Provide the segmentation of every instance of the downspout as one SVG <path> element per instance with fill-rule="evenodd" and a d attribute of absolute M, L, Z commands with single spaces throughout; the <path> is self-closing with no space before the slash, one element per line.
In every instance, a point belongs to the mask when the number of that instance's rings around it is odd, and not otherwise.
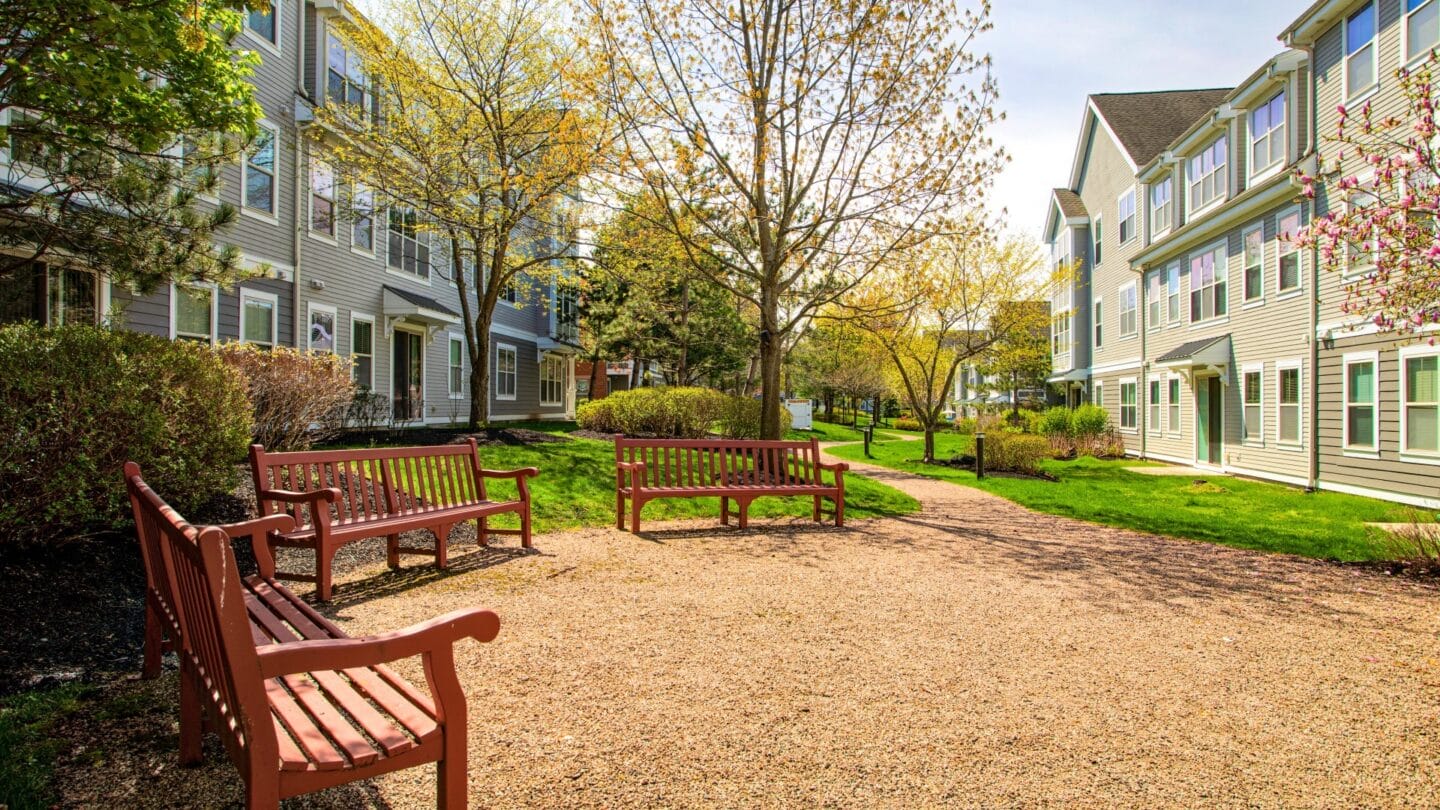
<path fill-rule="evenodd" d="M 1141 430 L 1140 460 L 1148 459 L 1148 415 L 1151 409 L 1150 392 L 1150 368 L 1146 351 L 1148 326 L 1146 319 L 1148 312 L 1148 286 L 1145 282 L 1146 272 L 1142 265 L 1137 282 L 1141 292 L 1137 297 L 1139 304 L 1139 311 L 1137 318 L 1139 325 L 1141 356 L 1141 385 L 1146 395 L 1142 417 L 1138 420 Z M 1147 229 L 1149 227 L 1147 206 Z M 1140 398 L 1137 390 L 1137 405 Z"/>
<path fill-rule="evenodd" d="M 1318 488 L 1319 464 L 1318 411 L 1318 383 L 1319 341 L 1318 332 L 1320 300 L 1319 282 L 1320 278 L 1318 246 L 1312 245 L 1309 251 L 1311 260 L 1311 288 L 1308 331 L 1306 337 L 1310 347 L 1310 367 L 1309 382 L 1310 404 L 1308 411 L 1309 442 L 1307 447 L 1308 463 L 1306 492 L 1315 492 Z M 1314 89 L 1314 45 L 1305 48 L 1307 59 L 1307 86 L 1303 89 L 1309 100 L 1309 153 L 1315 156 L 1316 176 L 1320 173 L 1318 138 L 1317 98 Z M 1303 208 L 1306 212 L 1307 224 L 1313 222 L 1315 214 L 1315 200 L 1310 198 L 1305 200 Z"/>
<path fill-rule="evenodd" d="M 306 317 L 301 308 L 302 265 L 304 235 L 302 213 L 304 199 L 303 194 L 301 149 L 306 126 L 296 120 L 296 141 L 294 151 L 294 170 L 292 175 L 294 186 L 292 261 L 293 269 L 292 283 L 293 343 L 296 349 L 303 349 L 307 343 L 305 339 L 307 332 Z M 306 1 L 294 3 L 297 10 L 296 24 L 297 38 L 296 82 L 295 87 L 297 98 L 307 97 L 304 83 L 305 63 L 307 58 L 305 21 Z M 292 104 L 291 113 L 293 117 L 296 105 Z"/>

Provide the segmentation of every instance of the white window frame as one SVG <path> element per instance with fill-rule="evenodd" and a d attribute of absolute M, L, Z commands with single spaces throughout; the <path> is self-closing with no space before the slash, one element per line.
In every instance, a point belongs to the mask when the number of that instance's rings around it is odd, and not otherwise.
<path fill-rule="evenodd" d="M 565 404 L 566 391 L 568 380 L 568 362 L 563 355 L 550 354 L 543 356 L 539 364 L 539 403 L 543 406 L 561 406 Z M 558 398 L 552 399 L 546 399 L 546 391 L 547 385 L 555 388 L 558 393 Z M 546 379 L 549 369 L 559 367 L 559 378 Z"/>
<path fill-rule="evenodd" d="M 1198 152 L 1186 159 L 1186 191 L 1190 219 L 1223 203 L 1229 196 L 1229 133 L 1222 133 L 1211 140 Z M 1196 167 L 1207 153 L 1211 153 L 1223 140 L 1224 146 L 1220 151 L 1224 162 L 1218 162 L 1209 170 L 1197 176 Z M 1208 178 L 1212 179 L 1213 198 L 1196 203 L 1195 188 L 1199 188 L 1203 195 L 1203 183 Z"/>
<path fill-rule="evenodd" d="M 1303 362 L 1299 359 L 1277 360 L 1273 380 L 1276 392 L 1274 400 L 1275 414 L 1276 446 L 1283 449 L 1294 450 L 1303 449 L 1305 438 L 1305 383 Z M 1281 381 L 1282 373 L 1289 370 L 1297 371 L 1297 386 L 1298 402 L 1292 405 L 1284 404 L 1281 392 Z M 1295 440 L 1286 440 L 1280 434 L 1282 421 L 1280 409 L 1294 406 L 1297 410 L 1297 436 Z"/>
<path fill-rule="evenodd" d="M 518 364 L 519 352 L 515 345 L 503 343 L 496 343 L 496 351 L 494 359 L 494 368 L 491 375 L 495 401 L 513 401 L 517 400 L 518 384 Z M 510 372 L 502 372 L 500 355 L 507 352 L 511 355 L 512 361 Z M 501 393 L 501 381 L 504 374 L 508 374 L 510 382 L 510 394 Z"/>
<path fill-rule="evenodd" d="M 305 333 L 306 337 L 305 347 L 307 351 L 313 351 L 328 352 L 333 354 L 338 353 L 338 330 L 339 322 L 337 309 L 333 306 L 311 302 L 307 305 L 305 324 Z M 331 348 L 327 350 L 315 348 L 312 327 L 313 314 L 317 312 L 331 314 L 331 321 L 335 333 L 331 337 Z"/>
<path fill-rule="evenodd" d="M 348 105 L 348 92 L 344 94 L 346 99 L 338 103 L 330 95 L 330 75 L 332 71 L 330 63 L 330 44 L 333 39 L 345 54 L 344 67 L 341 77 L 347 88 L 354 80 L 351 75 L 352 59 L 360 65 L 362 97 L 360 108 L 367 117 L 373 109 L 374 90 L 368 77 L 363 68 L 363 61 L 350 40 L 335 31 L 332 26 L 327 26 L 323 42 L 321 86 L 319 90 L 325 104 Z"/>
<path fill-rule="evenodd" d="M 1118 229 L 1117 234 L 1118 244 L 1125 245 L 1137 237 L 1139 223 L 1135 188 L 1133 186 L 1117 197 L 1117 211 Z M 1129 224 L 1127 231 L 1127 221 Z"/>
<path fill-rule="evenodd" d="M 1164 390 L 1165 382 L 1158 374 L 1147 378 L 1147 420 L 1146 429 L 1149 434 L 1158 435 L 1162 433 L 1164 412 Z"/>
<path fill-rule="evenodd" d="M 1378 88 L 1380 80 L 1379 63 L 1379 36 L 1381 28 L 1381 22 L 1377 0 L 1373 0 L 1368 4 L 1372 21 L 1372 35 L 1368 42 L 1370 52 L 1372 79 L 1370 84 L 1362 88 L 1350 88 L 1350 65 L 1353 54 L 1349 40 L 1349 20 L 1364 10 L 1364 6 L 1342 16 L 1339 22 L 1342 41 L 1341 64 L 1343 96 L 1346 101 L 1352 103 L 1361 96 L 1372 92 Z"/>
<path fill-rule="evenodd" d="M 1147 332 L 1159 329 L 1165 322 L 1164 316 L 1167 299 L 1165 292 L 1165 268 L 1148 271 L 1144 278 L 1146 323 Z"/>
<path fill-rule="evenodd" d="M 1265 443 L 1264 426 L 1264 411 L 1266 403 L 1265 390 L 1266 386 L 1264 362 L 1241 365 L 1240 388 L 1240 412 L 1242 431 L 1242 445 L 1263 447 Z M 1247 402 L 1246 377 L 1254 373 L 1259 376 L 1258 389 L 1259 401 L 1253 405 L 1257 411 L 1257 417 L 1252 425 L 1248 413 L 1251 403 Z"/>
<path fill-rule="evenodd" d="M 1138 377 L 1127 377 L 1119 379 L 1118 384 L 1120 390 L 1117 414 L 1117 421 L 1120 431 L 1130 433 L 1139 433 L 1139 415 L 1140 403 L 1138 383 Z M 1125 421 L 1126 406 L 1125 401 L 1125 394 L 1127 385 L 1132 389 L 1132 403 L 1129 407 L 1133 409 L 1133 424 L 1127 427 Z"/>
<path fill-rule="evenodd" d="M 1408 371 L 1406 365 L 1408 360 L 1419 357 L 1440 355 L 1440 346 L 1432 346 L 1422 344 L 1402 347 L 1398 351 L 1400 377 L 1397 404 L 1400 423 L 1400 456 L 1403 461 L 1409 462 L 1440 465 L 1440 454 L 1422 450 L 1408 450 L 1408 429 L 1407 410 L 1409 406 L 1406 387 Z"/>
<path fill-rule="evenodd" d="M 414 237 L 409 237 L 402 232 L 399 237 L 403 240 L 412 238 L 416 246 L 418 267 L 418 250 L 422 244 L 427 251 L 426 274 L 413 273 L 405 269 L 403 263 L 403 241 L 401 262 L 399 266 L 390 264 L 390 229 L 389 224 L 391 209 L 386 209 L 384 221 L 386 229 L 384 235 L 386 245 L 385 266 L 387 272 L 416 283 L 430 286 L 435 270 L 434 254 L 436 249 L 430 240 L 430 232 L 420 226 L 422 215 L 419 209 L 412 206 L 391 206 L 400 210 L 414 212 L 416 219 Z"/>
<path fill-rule="evenodd" d="M 465 398 L 465 365 L 466 359 L 465 342 L 463 336 L 448 332 L 447 347 L 447 392 L 450 400 L 461 400 Z M 460 361 L 458 367 L 454 362 L 454 350 L 457 343 L 460 349 L 459 354 Z"/>
<path fill-rule="evenodd" d="M 1098 266 L 1103 260 L 1103 216 L 1096 215 L 1091 229 L 1092 237 L 1092 258 L 1093 262 L 1092 266 Z"/>
<path fill-rule="evenodd" d="M 1103 348 L 1103 296 L 1095 299 L 1092 305 L 1092 326 L 1093 348 Z"/>
<path fill-rule="evenodd" d="M 1263 222 L 1259 222 L 1243 229 L 1241 235 L 1241 248 L 1240 253 L 1242 274 L 1242 308 L 1258 306 L 1265 302 L 1266 294 L 1265 290 L 1266 266 L 1265 256 L 1266 250 Z M 1251 267 L 1246 249 L 1246 239 L 1255 233 L 1259 233 L 1259 246 L 1258 269 L 1260 285 L 1258 294 L 1254 297 L 1249 297 L 1248 280 Z"/>
<path fill-rule="evenodd" d="M 241 163 L 240 210 L 242 214 L 273 224 L 278 224 L 279 219 L 281 144 L 281 131 L 279 127 L 267 120 L 263 119 L 258 122 L 258 127 L 268 131 L 272 136 L 274 162 L 270 173 L 271 181 L 271 208 L 269 212 L 248 206 L 248 176 L 251 171 L 250 150 L 248 146 L 241 151 L 240 158 Z"/>
<path fill-rule="evenodd" d="M 1096 381 L 1091 383 L 1091 404 L 1104 408 L 1104 385 L 1103 381 Z"/>
<path fill-rule="evenodd" d="M 174 340 L 178 339 L 201 340 L 199 333 L 182 335 L 178 330 L 178 295 L 180 287 L 187 287 L 206 290 L 210 293 L 210 333 L 205 340 L 212 345 L 218 342 L 218 319 L 219 289 L 218 284 L 211 282 L 177 282 L 171 284 L 170 295 L 170 320 L 169 339 Z"/>
<path fill-rule="evenodd" d="M 1223 240 L 1194 251 L 1187 257 L 1187 262 L 1191 264 L 1189 271 L 1190 282 L 1189 293 L 1186 297 L 1186 311 L 1189 323 L 1193 328 L 1206 324 L 1223 323 L 1229 319 L 1229 293 L 1231 289 L 1228 277 L 1228 244 Z M 1193 264 L 1195 259 L 1214 252 L 1217 256 L 1214 262 L 1215 270 L 1215 281 L 1207 287 L 1217 286 L 1223 282 L 1225 286 L 1225 314 L 1217 312 L 1209 318 L 1197 320 L 1194 317 L 1193 302 L 1196 290 L 1207 288 L 1196 286 L 1196 273 Z"/>
<path fill-rule="evenodd" d="M 350 248 L 353 252 L 374 258 L 378 253 L 378 243 L 382 235 L 377 230 L 380 219 L 379 212 L 376 207 L 374 190 L 361 184 L 357 183 L 352 186 L 351 196 Z M 370 224 L 371 246 L 367 248 L 357 245 L 355 238 L 355 229 L 361 219 L 368 219 Z M 363 208 L 358 204 L 362 197 L 368 197 L 368 206 Z M 388 247 L 388 218 L 385 223 L 387 230 L 383 235 Z M 358 213 L 362 210 L 368 212 L 364 217 Z"/>
<path fill-rule="evenodd" d="M 1401 40 L 1404 57 L 1402 61 L 1408 67 L 1413 67 L 1428 61 L 1430 55 L 1435 48 L 1440 47 L 1440 37 L 1434 42 L 1422 49 L 1419 53 L 1413 54 L 1409 53 L 1410 43 L 1411 19 L 1424 7 L 1431 4 L 1440 4 L 1440 0 L 1425 0 L 1418 8 L 1409 10 L 1405 8 L 1408 0 L 1402 0 L 1401 5 L 1402 28 Z"/>
<path fill-rule="evenodd" d="M 1158 239 L 1171 231 L 1173 227 L 1174 203 L 1174 191 L 1173 176 L 1168 176 L 1151 185 L 1147 194 L 1147 199 L 1149 203 L 1149 217 L 1151 225 L 1151 236 L 1152 240 Z M 1155 192 L 1162 188 L 1166 189 L 1166 199 L 1157 205 L 1155 198 Z M 1160 213 L 1163 208 L 1164 214 Z"/>
<path fill-rule="evenodd" d="M 1180 279 L 1182 275 L 1183 267 L 1179 261 L 1171 263 L 1165 267 L 1166 315 L 1165 321 L 1167 325 L 1181 323 L 1184 318 Z"/>
<path fill-rule="evenodd" d="M 309 163 L 309 171 L 306 178 L 308 190 L 307 199 L 307 232 L 313 237 L 331 243 L 337 243 L 339 227 L 339 216 L 338 193 L 339 181 L 334 167 L 322 159 L 311 155 Z M 331 206 L 330 223 L 330 231 L 317 230 L 315 220 L 315 202 L 317 197 L 328 202 Z M 315 184 L 316 171 L 328 171 L 330 178 L 330 194 L 328 198 L 318 193 Z"/>
<path fill-rule="evenodd" d="M 1178 437 L 1182 434 L 1183 416 L 1183 409 L 1182 405 L 1183 387 L 1182 377 L 1178 374 L 1173 372 L 1166 375 L 1166 433 L 1172 437 Z"/>
<path fill-rule="evenodd" d="M 1379 458 L 1379 426 L 1380 412 L 1379 399 L 1380 377 L 1379 351 L 1347 352 L 1342 357 L 1342 395 L 1341 406 L 1342 436 L 1342 450 L 1345 455 Z M 1349 371 L 1352 365 L 1371 364 L 1373 376 L 1372 394 L 1369 403 L 1353 403 L 1371 408 L 1373 427 L 1370 446 L 1354 445 L 1351 434 L 1349 414 L 1352 404 L 1350 400 L 1350 378 Z"/>
<path fill-rule="evenodd" d="M 1304 288 L 1304 252 L 1293 244 L 1294 233 L 1288 235 L 1281 226 L 1282 221 L 1293 214 L 1296 221 L 1296 233 L 1304 227 L 1300 206 L 1292 206 L 1276 213 L 1276 280 L 1277 300 L 1291 297 L 1301 294 Z M 1293 254 L 1296 258 L 1296 286 L 1282 289 L 1283 258 Z"/>
<path fill-rule="evenodd" d="M 247 322 L 245 304 L 247 299 L 267 301 L 270 305 L 270 327 L 271 341 L 268 346 L 273 348 L 279 345 L 278 324 L 278 294 L 240 287 L 238 299 L 238 340 L 243 343 L 252 343 L 256 345 L 267 345 L 246 339 L 246 326 Z"/>
<path fill-rule="evenodd" d="M 1262 103 L 1247 113 L 1246 122 L 1249 130 L 1247 158 L 1251 181 L 1255 182 L 1274 175 L 1286 165 L 1289 152 L 1288 136 L 1289 134 L 1288 121 L 1290 110 L 1290 101 L 1286 90 L 1282 89 L 1276 93 L 1271 95 Z M 1254 132 L 1255 112 L 1268 107 L 1278 98 L 1282 99 L 1282 112 L 1279 124 L 1271 123 L 1270 128 L 1263 133 Z M 1273 144 L 1278 139 L 1281 143 L 1280 157 L 1263 166 L 1254 165 L 1255 146 L 1260 140 L 1265 140 L 1266 155 L 1273 154 L 1274 149 Z"/>
<path fill-rule="evenodd" d="M 270 0 L 271 7 L 270 11 L 275 30 L 275 37 L 273 42 L 252 29 L 249 24 L 251 11 L 246 10 L 244 20 L 242 24 L 242 31 L 247 38 L 273 54 L 278 55 L 282 54 L 283 32 L 282 24 L 284 17 L 282 10 L 286 0 Z"/>
<path fill-rule="evenodd" d="M 1132 338 L 1139 333 L 1140 308 L 1137 281 L 1131 281 L 1119 287 L 1118 296 L 1120 302 L 1118 335 L 1122 338 Z M 1130 319 L 1130 329 L 1126 328 L 1127 311 Z M 1127 297 L 1131 300 L 1132 306 L 1127 307 Z"/>
<path fill-rule="evenodd" d="M 358 312 L 351 310 L 350 325 L 349 356 L 352 362 L 352 379 L 359 385 L 363 385 L 371 392 L 375 392 L 375 359 L 379 341 L 375 326 L 376 320 L 374 316 L 368 313 Z M 365 323 L 370 326 L 371 344 L 369 355 L 361 354 L 370 358 L 370 378 L 368 383 L 362 383 L 355 375 L 353 365 L 356 354 L 354 346 L 355 323 Z"/>
<path fill-rule="evenodd" d="M 1376 259 L 1380 249 L 1380 228 L 1377 224 L 1372 231 L 1369 246 L 1369 260 L 1352 265 L 1352 243 L 1346 239 L 1343 245 L 1344 266 L 1341 271 L 1342 279 L 1349 280 L 1360 278 L 1376 270 L 1377 266 Z M 1343 205 L 1343 209 L 1348 214 L 1354 210 L 1367 208 L 1379 202 L 1372 197 L 1367 197 L 1368 201 L 1363 204 L 1353 202 L 1348 196 Z M 1370 187 L 1373 182 L 1373 173 L 1369 178 L 1362 181 L 1362 189 L 1350 192 L 1369 194 L 1363 187 Z"/>

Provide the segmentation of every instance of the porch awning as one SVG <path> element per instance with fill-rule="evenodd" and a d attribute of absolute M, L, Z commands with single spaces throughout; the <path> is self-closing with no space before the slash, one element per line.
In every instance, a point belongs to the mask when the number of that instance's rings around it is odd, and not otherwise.
<path fill-rule="evenodd" d="M 1167 369 L 1180 370 L 1197 370 L 1205 368 L 1225 369 L 1231 363 L 1231 336 L 1227 334 L 1221 336 L 1201 339 L 1183 344 L 1157 358 L 1156 364 Z"/>
<path fill-rule="evenodd" d="M 388 318 L 401 318 L 429 326 L 448 326 L 461 324 L 461 315 L 432 298 L 387 285 L 382 286 L 382 298 L 383 314 Z"/>
<path fill-rule="evenodd" d="M 1089 373 L 1087 369 L 1074 369 L 1058 374 L 1054 374 L 1047 378 L 1047 383 L 1082 383 L 1089 379 Z"/>

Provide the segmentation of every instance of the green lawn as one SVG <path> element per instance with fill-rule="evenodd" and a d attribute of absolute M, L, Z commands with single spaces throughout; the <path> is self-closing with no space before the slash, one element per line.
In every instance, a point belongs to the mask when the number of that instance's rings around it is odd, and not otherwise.
<path fill-rule="evenodd" d="M 1044 469 L 1061 480 L 1057 481 L 988 476 L 978 481 L 973 473 L 954 468 L 920 463 L 921 443 L 892 441 L 872 444 L 873 463 L 983 489 L 1035 510 L 1130 529 L 1244 548 L 1347 561 L 1387 559 L 1386 546 L 1363 525 L 1367 522 L 1407 521 L 1409 509 L 1382 501 L 1330 492 L 1306 493 L 1293 487 L 1216 475 L 1207 479 L 1212 486 L 1197 486 L 1194 478 L 1147 476 L 1122 469 L 1142 464 L 1134 460 L 1102 461 L 1091 458 L 1044 462 Z M 942 458 L 969 450 L 972 438 L 958 434 L 937 434 L 937 454 Z M 864 461 L 860 445 L 835 448 L 835 456 Z"/>
<path fill-rule="evenodd" d="M 615 518 L 615 465 L 613 444 L 600 440 L 572 437 L 570 442 L 509 446 L 481 446 L 481 462 L 488 469 L 509 469 L 534 466 L 542 473 L 530 481 L 534 530 L 539 533 L 588 526 L 613 525 Z M 910 514 L 920 509 L 917 500 L 891 487 L 853 474 L 846 476 L 846 516 L 856 518 Z M 643 520 L 658 520 L 701 517 L 719 520 L 718 498 L 663 499 L 644 506 Z M 754 517 L 809 516 L 811 499 L 768 497 L 755 500 L 749 513 Z M 516 485 L 508 481 L 487 482 L 487 495 L 494 499 L 514 498 Z M 560 434 L 574 430 L 573 423 L 526 423 L 513 426 Z M 493 520 L 496 528 L 515 525 L 512 517 L 503 516 Z"/>
<path fill-rule="evenodd" d="M 791 429 L 787 434 L 786 438 L 792 440 L 807 440 L 813 437 L 823 442 L 838 441 L 863 441 L 863 431 L 853 428 L 848 425 L 833 424 L 814 420 L 812 430 Z M 875 432 L 875 439 L 894 438 L 896 431 L 889 428 L 885 429 L 877 428 Z"/>

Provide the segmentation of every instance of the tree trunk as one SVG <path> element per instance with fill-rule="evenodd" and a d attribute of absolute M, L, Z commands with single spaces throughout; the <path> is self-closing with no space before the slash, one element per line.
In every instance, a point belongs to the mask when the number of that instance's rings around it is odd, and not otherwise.
<path fill-rule="evenodd" d="M 774 290 L 765 290 L 762 295 L 760 343 L 761 377 L 761 439 L 778 440 L 783 438 L 780 415 L 781 401 L 781 375 L 784 352 L 783 337 L 778 330 L 778 304 Z"/>
<path fill-rule="evenodd" d="M 926 463 L 933 463 L 935 459 L 935 433 L 933 425 L 928 425 L 924 427 L 923 454 L 923 461 Z"/>

